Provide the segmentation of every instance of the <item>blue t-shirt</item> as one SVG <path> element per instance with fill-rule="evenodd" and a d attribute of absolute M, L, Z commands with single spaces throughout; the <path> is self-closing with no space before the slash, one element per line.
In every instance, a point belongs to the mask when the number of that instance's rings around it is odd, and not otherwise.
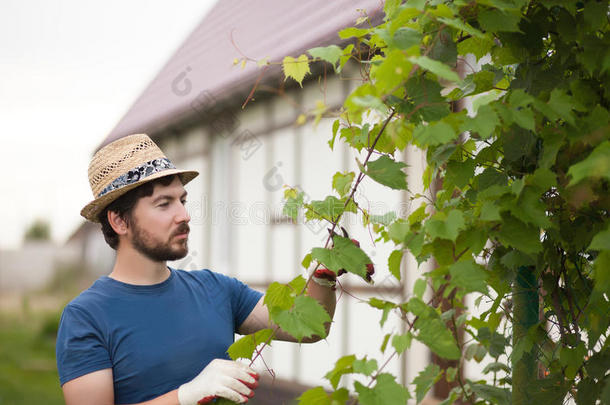
<path fill-rule="evenodd" d="M 136 403 L 152 399 L 176 388 L 195 377 L 214 358 L 228 358 L 227 349 L 234 340 L 234 333 L 251 312 L 262 295 L 236 279 L 207 270 L 191 271 L 170 269 L 169 279 L 159 284 L 144 286 L 126 284 L 108 277 L 102 277 L 68 304 L 62 314 L 56 343 L 56 358 L 61 384 L 83 375 L 102 369 L 113 368 L 114 396 L 116 404 Z"/>

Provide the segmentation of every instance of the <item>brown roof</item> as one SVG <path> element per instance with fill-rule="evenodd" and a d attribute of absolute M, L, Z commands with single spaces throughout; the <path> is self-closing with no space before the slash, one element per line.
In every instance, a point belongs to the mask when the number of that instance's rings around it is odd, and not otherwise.
<path fill-rule="evenodd" d="M 173 55 L 103 142 L 102 145 L 129 134 L 140 132 L 155 133 L 192 114 L 191 104 L 202 91 L 207 91 L 216 98 L 222 99 L 239 92 L 249 91 L 261 70 L 255 63 L 248 63 L 244 69 L 233 65 L 233 59 L 241 57 L 240 50 L 246 56 L 258 60 L 268 56 L 270 61 L 280 61 L 287 55 L 295 57 L 312 47 L 338 42 L 337 30 L 354 24 L 361 15 L 358 9 L 365 9 L 370 16 L 378 16 L 382 8 L 382 0 L 309 0 L 305 1 L 283 0 L 220 0 Z M 183 77 L 190 82 L 190 91 Z"/>

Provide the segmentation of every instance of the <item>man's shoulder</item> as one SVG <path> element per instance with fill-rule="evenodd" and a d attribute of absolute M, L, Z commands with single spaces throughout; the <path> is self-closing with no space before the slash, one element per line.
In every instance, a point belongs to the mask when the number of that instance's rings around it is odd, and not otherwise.
<path fill-rule="evenodd" d="M 87 311 L 91 308 L 107 301 L 107 293 L 102 281 L 98 279 L 89 287 L 85 290 L 81 292 L 66 305 L 66 308 L 75 309 L 81 311 Z"/>
<path fill-rule="evenodd" d="M 211 284 L 229 284 L 237 280 L 236 279 L 227 275 L 207 269 L 189 270 L 173 269 L 177 277 L 187 282 L 191 282 Z"/>
<path fill-rule="evenodd" d="M 184 279 L 202 279 L 204 280 L 209 279 L 213 279 L 223 277 L 227 277 L 217 272 L 205 268 L 203 269 L 190 270 L 178 269 L 172 269 L 179 278 Z"/>

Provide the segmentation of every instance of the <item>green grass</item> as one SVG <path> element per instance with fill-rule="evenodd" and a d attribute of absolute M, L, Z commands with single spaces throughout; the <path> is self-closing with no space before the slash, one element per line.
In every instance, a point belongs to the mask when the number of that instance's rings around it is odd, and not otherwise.
<path fill-rule="evenodd" d="M 57 314 L 43 315 L 14 316 L 0 313 L 0 404 L 9 405 L 42 404 L 49 405 L 64 404 L 55 362 L 55 336 L 58 318 Z"/>

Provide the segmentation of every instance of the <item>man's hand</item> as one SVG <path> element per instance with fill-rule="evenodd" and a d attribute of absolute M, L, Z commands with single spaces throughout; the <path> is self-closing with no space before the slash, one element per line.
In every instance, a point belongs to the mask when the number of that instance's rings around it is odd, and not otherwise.
<path fill-rule="evenodd" d="M 180 386 L 178 390 L 178 398 L 180 405 L 188 405 L 207 404 L 217 397 L 225 398 L 238 403 L 244 403 L 254 396 L 254 390 L 258 385 L 258 374 L 248 366 L 238 362 L 219 359 L 215 359 L 204 368 L 199 375 L 189 382 Z"/>
<path fill-rule="evenodd" d="M 334 291 L 336 288 L 336 281 L 337 277 L 348 272 L 344 269 L 339 269 L 337 274 L 331 270 L 326 268 L 322 266 L 314 271 L 312 280 L 318 284 L 327 287 L 332 288 Z M 367 268 L 366 279 L 370 282 L 375 271 L 373 263 L 367 263 Z M 359 241 L 353 238 L 351 238 L 352 243 L 358 247 L 360 247 Z M 350 238 L 345 228 L 341 227 L 343 233 L 346 238 Z M 337 235 L 333 231 L 332 236 Z M 332 232 L 328 228 L 329 233 Z"/>

